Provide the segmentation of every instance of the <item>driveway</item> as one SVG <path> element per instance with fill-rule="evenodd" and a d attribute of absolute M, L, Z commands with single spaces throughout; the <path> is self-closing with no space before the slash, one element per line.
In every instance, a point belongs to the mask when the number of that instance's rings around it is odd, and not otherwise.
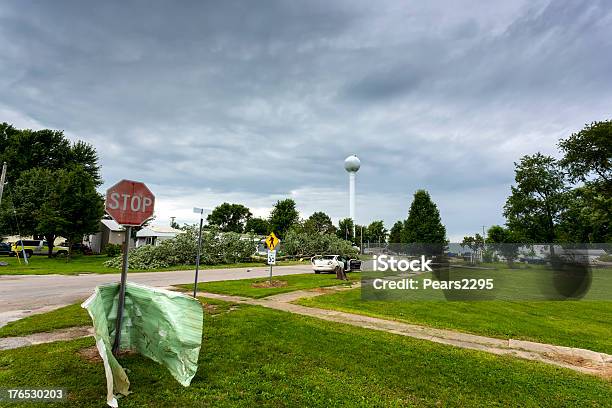
<path fill-rule="evenodd" d="M 120 281 L 120 274 L 88 274 L 79 276 L 53 275 L 0 275 L 0 326 L 12 321 L 34 313 L 47 311 L 68 304 L 74 303 L 88 297 L 96 286 L 105 283 Z M 194 270 L 186 271 L 150 272 L 128 273 L 128 280 L 134 282 L 156 287 L 167 287 L 173 284 L 193 283 L 195 274 Z M 254 267 L 248 268 L 213 269 L 199 271 L 199 282 L 203 282 L 263 277 L 269 275 L 269 267 Z M 312 273 L 311 266 L 307 265 L 283 266 L 275 267 L 273 271 L 274 275 L 283 275 L 305 273 Z"/>

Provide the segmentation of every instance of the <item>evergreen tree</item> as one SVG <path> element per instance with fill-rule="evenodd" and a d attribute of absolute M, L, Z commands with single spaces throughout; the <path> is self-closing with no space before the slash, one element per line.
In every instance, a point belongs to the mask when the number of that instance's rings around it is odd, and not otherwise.
<path fill-rule="evenodd" d="M 272 210 L 269 221 L 271 231 L 275 233 L 280 238 L 284 237 L 289 230 L 294 226 L 299 223 L 299 213 L 296 208 L 296 202 L 292 199 L 285 199 L 277 202 Z"/>
<path fill-rule="evenodd" d="M 428 253 L 441 253 L 447 243 L 445 226 L 442 224 L 438 208 L 431 198 L 428 192 L 424 190 L 419 190 L 415 192 L 413 201 L 410 208 L 408 217 L 403 226 L 401 237 L 402 244 L 422 244 L 420 245 L 412 245 L 413 252 Z"/>
<path fill-rule="evenodd" d="M 394 244 L 400 243 L 402 239 L 403 223 L 402 221 L 397 221 L 392 227 L 389 234 L 389 243 L 396 243 Z"/>

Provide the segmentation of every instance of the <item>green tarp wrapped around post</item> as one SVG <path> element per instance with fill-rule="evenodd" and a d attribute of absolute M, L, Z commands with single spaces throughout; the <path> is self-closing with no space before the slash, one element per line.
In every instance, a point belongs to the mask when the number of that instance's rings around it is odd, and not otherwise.
<path fill-rule="evenodd" d="M 135 351 L 165 366 L 176 380 L 184 386 L 188 386 L 196 373 L 202 337 L 203 315 L 201 304 L 192 297 L 179 293 L 132 283 L 126 285 L 126 294 L 121 336 L 121 349 Z M 82 305 L 89 313 L 93 322 L 96 345 L 103 361 L 107 380 L 107 403 L 112 407 L 118 406 L 115 394 L 128 395 L 130 383 L 125 372 L 111 351 L 115 333 L 119 287 L 118 283 L 97 286 L 95 292 Z"/>

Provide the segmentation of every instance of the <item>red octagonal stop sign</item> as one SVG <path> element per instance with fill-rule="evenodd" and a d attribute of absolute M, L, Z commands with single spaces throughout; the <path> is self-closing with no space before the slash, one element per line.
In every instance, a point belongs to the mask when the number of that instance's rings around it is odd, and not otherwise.
<path fill-rule="evenodd" d="M 130 180 L 122 180 L 107 190 L 105 206 L 106 211 L 118 224 L 126 226 L 139 226 L 153 215 L 155 198 L 153 194 L 144 183 Z"/>

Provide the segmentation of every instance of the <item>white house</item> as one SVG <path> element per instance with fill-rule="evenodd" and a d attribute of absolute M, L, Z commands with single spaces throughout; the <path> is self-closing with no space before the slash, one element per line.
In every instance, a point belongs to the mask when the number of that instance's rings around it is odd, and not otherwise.
<path fill-rule="evenodd" d="M 136 234 L 136 248 L 145 245 L 159 245 L 162 241 L 176 237 L 176 236 L 184 231 L 177 229 L 168 226 L 147 226 L 140 230 Z"/>

